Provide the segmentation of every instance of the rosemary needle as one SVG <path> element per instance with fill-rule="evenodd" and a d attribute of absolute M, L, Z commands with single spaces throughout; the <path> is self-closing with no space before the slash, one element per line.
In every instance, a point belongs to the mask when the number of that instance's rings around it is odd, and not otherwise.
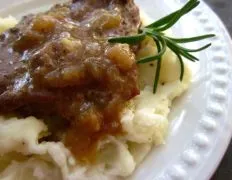
<path fill-rule="evenodd" d="M 190 49 L 183 47 L 178 44 L 188 43 L 202 40 L 216 36 L 213 34 L 208 34 L 194 37 L 184 38 L 176 38 L 170 37 L 165 35 L 163 31 L 165 31 L 170 28 L 180 20 L 184 15 L 188 13 L 195 8 L 200 4 L 200 0 L 189 0 L 182 8 L 156 21 L 145 27 L 139 28 L 138 34 L 130 36 L 115 37 L 109 38 L 108 42 L 115 43 L 124 43 L 132 45 L 133 44 L 137 44 L 144 40 L 147 36 L 152 37 L 157 47 L 158 54 L 152 56 L 148 56 L 138 60 L 136 64 L 142 64 L 147 63 L 152 61 L 156 61 L 157 65 L 154 82 L 153 92 L 156 93 L 158 85 L 160 74 L 162 58 L 168 46 L 168 48 L 175 53 L 180 63 L 180 79 L 182 82 L 184 75 L 184 64 L 183 57 L 189 60 L 194 62 L 199 60 L 198 58 L 191 54 L 192 53 L 204 50 L 212 45 L 211 43 L 199 48 L 195 49 Z"/>

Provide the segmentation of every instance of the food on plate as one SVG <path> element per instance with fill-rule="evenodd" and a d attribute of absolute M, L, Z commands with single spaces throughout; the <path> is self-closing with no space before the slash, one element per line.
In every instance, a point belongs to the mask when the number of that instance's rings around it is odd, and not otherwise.
<path fill-rule="evenodd" d="M 54 6 L 49 12 L 24 17 L 14 28 L 1 34 L 1 46 L 0 59 L 2 59 L 1 67 L 0 86 L 1 91 L 0 100 L 0 113 L 6 114 L 7 113 L 15 112 L 24 117 L 32 115 L 43 119 L 47 116 L 54 116 L 54 121 L 58 121 L 55 117 L 64 119 L 59 126 L 63 128 L 55 128 L 50 137 L 45 137 L 51 140 L 59 140 L 64 139 L 65 144 L 73 153 L 84 161 L 88 161 L 95 152 L 96 144 L 100 138 L 106 135 L 114 135 L 123 133 L 120 122 L 120 113 L 124 107 L 127 101 L 139 94 L 135 56 L 132 49 L 127 45 L 119 44 L 113 45 L 105 39 L 110 36 L 121 35 L 127 35 L 136 33 L 140 24 L 139 12 L 133 1 L 123 2 L 125 1 L 96 1 L 86 0 Z M 51 126 L 55 126 L 51 122 Z"/>
<path fill-rule="evenodd" d="M 191 73 L 188 67 L 183 62 L 183 57 L 193 61 L 199 60 L 190 53 L 200 51 L 210 46 L 210 44 L 198 49 L 191 50 L 178 45 L 184 43 L 205 39 L 214 35 L 207 35 L 190 38 L 172 38 L 162 33 L 175 23 L 184 15 L 200 3 L 195 0 L 191 0 L 181 9 L 149 25 L 142 23 L 138 8 L 132 0 L 72 0 L 74 1 L 56 5 L 46 12 L 24 16 L 19 23 L 12 17 L 0 19 L 0 115 L 0 179 L 19 179 L 40 179 L 115 179 L 131 175 L 138 164 L 142 161 L 153 145 L 163 144 L 168 128 L 168 116 L 172 100 L 183 93 L 188 88 L 191 78 Z"/>

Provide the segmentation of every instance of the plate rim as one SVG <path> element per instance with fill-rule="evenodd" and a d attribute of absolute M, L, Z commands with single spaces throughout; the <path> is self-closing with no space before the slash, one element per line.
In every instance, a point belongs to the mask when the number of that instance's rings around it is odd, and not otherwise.
<path fill-rule="evenodd" d="M 232 70 L 231 66 L 230 67 L 228 70 L 228 90 L 227 94 L 229 94 L 230 96 L 229 98 L 228 98 L 226 103 L 228 104 L 227 109 L 229 110 L 227 116 L 227 123 L 224 125 L 228 125 L 228 127 L 225 127 L 225 130 L 224 135 L 226 136 L 221 136 L 220 139 L 220 144 L 222 144 L 223 149 L 221 149 L 221 153 L 218 154 L 218 156 L 214 162 L 214 163 L 211 164 L 207 171 L 208 171 L 208 176 L 206 172 L 205 177 L 202 178 L 206 180 L 212 178 L 212 177 L 218 168 L 222 160 L 223 159 L 228 148 L 232 138 L 232 125 L 231 118 L 229 118 L 232 114 L 231 109 L 232 111 L 231 103 L 231 95 L 228 93 L 231 92 L 232 92 L 232 84 L 230 79 L 232 75 Z M 205 1 L 206 0 L 202 0 L 201 2 L 205 9 L 211 13 L 214 17 L 216 19 L 221 30 L 224 34 L 224 38 L 228 40 L 227 45 L 231 44 L 230 48 L 230 52 L 232 52 L 232 37 L 229 32 L 228 28 L 227 28 L 222 20 L 219 16 Z M 231 65 L 231 63 L 232 65 L 231 60 L 229 60 L 229 65 Z M 197 13 L 199 12 L 195 12 L 195 15 L 199 14 Z M 201 23 L 207 23 L 201 20 L 199 20 L 203 22 Z M 200 177 L 198 177 L 196 178 L 200 179 Z M 226 137 L 226 142 L 225 140 Z"/>
<path fill-rule="evenodd" d="M 232 54 L 232 40 L 228 30 L 220 18 L 206 2 L 202 0 L 200 6 L 190 13 L 202 26 L 204 34 L 215 32 L 221 34 L 212 40 L 214 55 L 206 61 L 212 60 L 214 64 L 218 64 L 218 68 L 212 69 L 212 74 L 216 74 L 217 76 L 210 79 L 212 86 L 218 90 L 211 92 L 210 97 L 207 101 L 206 117 L 203 116 L 199 123 L 198 127 L 194 130 L 192 139 L 190 139 L 190 142 L 186 147 L 184 152 L 181 152 L 181 155 L 171 163 L 171 167 L 164 170 L 163 174 L 156 179 L 184 180 L 187 179 L 193 180 L 198 179 L 207 180 L 211 178 L 217 169 L 227 150 L 232 137 L 232 121 L 231 123 L 232 109 L 232 97 L 229 92 L 232 92 L 232 85 L 231 81 L 232 73 L 231 62 Z M 217 139 L 213 144 L 208 142 L 208 138 L 213 134 L 217 133 Z M 209 19 L 207 19 L 205 15 L 206 14 L 216 21 L 212 25 Z M 204 159 L 201 159 L 203 154 L 211 151 L 210 155 Z M 220 118 L 225 120 L 223 125 L 219 126 Z M 208 159 L 214 157 L 207 163 L 199 163 L 199 161 L 210 160 Z M 181 5 L 185 4 L 188 0 L 179 0 Z M 199 168 L 199 164 L 201 166 L 197 173 L 191 172 L 195 169 Z M 226 58 L 226 49 L 229 54 Z M 193 178 L 188 176 L 193 175 Z M 201 150 L 199 152 L 195 149 Z"/>

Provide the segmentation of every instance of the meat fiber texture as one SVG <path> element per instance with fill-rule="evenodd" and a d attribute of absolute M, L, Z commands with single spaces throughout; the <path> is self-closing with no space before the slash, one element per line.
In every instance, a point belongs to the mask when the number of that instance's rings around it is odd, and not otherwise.
<path fill-rule="evenodd" d="M 70 152 L 62 142 L 47 142 L 39 143 L 38 139 L 49 132 L 45 124 L 34 117 L 28 117 L 24 119 L 19 119 L 15 117 L 8 118 L 6 117 L 0 117 L 0 180 L 44 180 L 57 179 L 74 180 L 78 179 L 83 180 L 108 180 L 125 178 L 131 175 L 137 166 L 149 152 L 153 146 L 164 144 L 168 131 L 168 116 L 173 99 L 180 95 L 188 88 L 191 78 L 191 74 L 187 66 L 184 78 L 182 82 L 179 81 L 179 65 L 176 56 L 168 49 L 163 59 L 160 83 L 156 94 L 152 93 L 153 75 L 156 68 L 155 62 L 152 66 L 148 64 L 139 65 L 141 93 L 133 99 L 128 102 L 127 108 L 125 108 L 121 121 L 124 130 L 126 134 L 119 137 L 114 137 L 110 136 L 106 138 L 99 143 L 96 163 L 91 165 L 83 165 L 76 161 Z M 146 39 L 137 55 L 141 57 L 152 54 L 157 50 L 154 44 L 150 39 Z M 0 32 L 13 26 L 16 22 L 11 16 L 10 18 L 0 19 Z"/>

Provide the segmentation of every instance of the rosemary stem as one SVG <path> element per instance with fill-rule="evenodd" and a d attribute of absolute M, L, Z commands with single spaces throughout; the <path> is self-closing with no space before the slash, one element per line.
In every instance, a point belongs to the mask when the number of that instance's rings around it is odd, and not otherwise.
<path fill-rule="evenodd" d="M 147 36 L 153 39 L 157 47 L 157 54 L 155 55 L 144 57 L 138 60 L 136 64 L 140 64 L 147 63 L 153 61 L 157 61 L 157 63 L 154 81 L 153 88 L 153 92 L 156 93 L 158 87 L 160 76 L 162 60 L 163 55 L 166 51 L 167 47 L 176 54 L 180 64 L 180 79 L 182 82 L 184 75 L 185 70 L 184 61 L 183 57 L 191 61 L 195 62 L 200 60 L 192 54 L 192 53 L 204 50 L 212 45 L 209 43 L 202 47 L 196 49 L 192 49 L 186 48 L 178 44 L 184 43 L 188 43 L 202 40 L 216 36 L 213 34 L 208 34 L 194 37 L 184 38 L 175 38 L 166 36 L 164 32 L 165 31 L 173 26 L 180 19 L 186 14 L 198 6 L 200 2 L 199 0 L 189 0 L 183 7 L 176 11 L 156 21 L 149 25 L 139 29 L 138 34 L 134 35 L 118 37 L 111 37 L 108 41 L 112 43 L 126 43 L 131 45 L 134 44 L 138 44 L 142 42 Z"/>
<path fill-rule="evenodd" d="M 156 70 L 154 83 L 153 88 L 153 93 L 155 94 L 157 91 L 159 81 L 160 77 L 161 65 L 162 61 L 162 57 L 160 57 L 157 62 L 157 65 Z M 161 46 L 159 40 L 155 38 L 153 38 L 156 44 L 158 53 L 161 51 Z"/>

